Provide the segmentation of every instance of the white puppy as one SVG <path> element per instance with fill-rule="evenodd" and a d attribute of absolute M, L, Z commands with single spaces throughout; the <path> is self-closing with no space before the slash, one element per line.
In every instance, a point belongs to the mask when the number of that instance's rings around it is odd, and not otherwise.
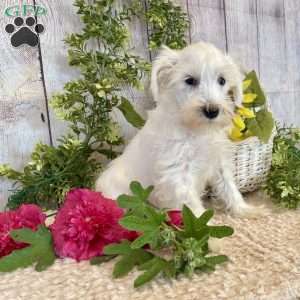
<path fill-rule="evenodd" d="M 242 215 L 252 214 L 255 209 L 244 201 L 235 183 L 233 175 L 232 145 L 228 138 L 228 130 L 231 126 L 235 106 L 241 105 L 242 93 L 242 76 L 239 69 L 232 59 L 210 44 L 201 42 L 177 51 L 165 47 L 154 62 L 151 80 L 151 88 L 157 107 L 149 113 L 149 117 L 145 125 L 127 146 L 123 154 L 112 162 L 96 182 L 96 190 L 102 192 L 105 196 L 115 199 L 121 194 L 130 193 L 129 186 L 131 181 L 137 180 L 144 186 L 155 185 L 150 201 L 159 208 L 181 209 L 184 203 L 191 208 L 198 217 L 204 210 L 201 198 L 209 185 L 219 200 L 223 200 L 228 210 L 235 214 Z"/>

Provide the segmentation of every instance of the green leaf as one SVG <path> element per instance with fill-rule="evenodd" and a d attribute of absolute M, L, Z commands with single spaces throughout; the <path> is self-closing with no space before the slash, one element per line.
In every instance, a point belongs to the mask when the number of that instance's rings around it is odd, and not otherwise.
<path fill-rule="evenodd" d="M 120 195 L 117 199 L 117 201 L 120 207 L 128 209 L 127 214 L 126 212 L 126 217 L 129 216 L 133 215 L 144 219 L 145 215 L 150 213 L 149 209 L 147 209 L 147 207 L 151 207 L 147 204 L 146 204 L 149 197 L 154 187 L 150 186 L 145 189 L 142 186 L 139 182 L 134 181 L 130 183 L 130 191 L 131 189 L 133 195 Z M 155 214 L 157 215 L 155 219 L 157 219 L 159 214 Z M 154 220 L 153 223 L 155 223 Z"/>
<path fill-rule="evenodd" d="M 153 258 L 153 254 L 150 253 L 143 249 L 136 249 L 134 250 L 130 249 L 130 252 L 122 257 L 115 265 L 114 267 L 113 274 L 114 278 L 117 278 L 122 277 L 126 275 L 136 266 L 138 266 L 145 263 Z"/>
<path fill-rule="evenodd" d="M 225 255 L 218 255 L 216 256 L 212 256 L 206 257 L 206 264 L 208 264 L 210 266 L 214 266 L 218 264 L 220 264 L 228 261 L 229 260 L 227 256 Z"/>
<path fill-rule="evenodd" d="M 105 262 L 107 262 L 111 260 L 117 256 L 115 255 L 104 255 L 100 256 L 94 257 L 90 259 L 90 264 L 93 265 L 99 265 Z"/>
<path fill-rule="evenodd" d="M 167 276 L 168 278 L 172 278 L 176 277 L 176 270 L 175 266 L 174 261 L 168 261 L 163 271 L 166 277 Z"/>
<path fill-rule="evenodd" d="M 145 122 L 141 116 L 136 112 L 132 105 L 127 99 L 123 98 L 122 97 L 122 101 L 120 105 L 116 107 L 122 112 L 122 113 L 126 120 L 132 125 L 137 128 L 141 128 L 144 126 Z"/>
<path fill-rule="evenodd" d="M 138 267 L 138 270 L 146 270 L 150 268 L 156 260 L 157 258 L 158 257 L 153 257 L 153 258 L 147 261 L 142 264 L 141 263 Z"/>
<path fill-rule="evenodd" d="M 146 265 L 147 267 L 146 271 L 135 279 L 134 283 L 134 287 L 136 288 L 150 281 L 154 278 L 161 272 L 166 269 L 167 263 L 166 261 L 161 258 L 157 257 L 156 257 L 152 259 L 152 264 L 150 264 L 150 263 Z"/>
<path fill-rule="evenodd" d="M 142 186 L 139 182 L 135 181 L 134 181 L 130 183 L 130 190 L 132 191 L 133 195 L 136 195 L 140 200 L 145 201 L 147 200 L 154 188 L 153 186 L 150 186 L 145 189 Z"/>
<path fill-rule="evenodd" d="M 113 272 L 113 276 L 114 278 L 118 278 L 122 277 L 126 275 L 135 267 L 136 263 L 135 257 L 134 257 L 131 255 L 125 255 L 115 264 Z"/>
<path fill-rule="evenodd" d="M 255 71 L 253 70 L 247 74 L 244 80 L 250 80 L 251 82 L 249 86 L 245 89 L 245 92 L 250 93 L 256 94 L 257 96 L 254 101 L 253 104 L 253 105 L 260 106 L 264 105 L 266 102 L 266 98 L 262 88 L 261 87 L 257 76 Z"/>
<path fill-rule="evenodd" d="M 124 241 L 120 243 L 111 244 L 104 247 L 103 253 L 106 255 L 124 255 L 128 254 L 132 252 L 130 245 L 130 242 L 127 240 Z"/>
<path fill-rule="evenodd" d="M 214 213 L 211 209 L 207 210 L 198 218 L 194 215 L 192 211 L 188 207 L 184 205 L 182 212 L 183 218 L 183 225 L 184 223 L 183 231 L 179 235 L 186 237 L 184 238 L 193 237 L 197 239 L 201 239 L 209 233 L 209 230 L 207 225 L 206 225 L 208 221 L 212 218 Z"/>
<path fill-rule="evenodd" d="M 10 233 L 11 236 L 15 241 L 22 242 L 29 244 L 30 245 L 25 248 L 13 251 L 11 254 L 0 259 L 0 272 L 10 272 L 15 270 L 19 268 L 25 268 L 34 264 L 36 271 L 42 271 L 53 264 L 56 258 L 54 253 L 52 241 L 52 237 L 50 232 L 44 225 L 40 225 L 36 232 L 26 228 L 15 230 Z"/>
<path fill-rule="evenodd" d="M 132 209 L 139 207 L 141 204 L 140 199 L 134 196 L 124 195 L 120 195 L 117 199 L 118 204 L 121 208 Z"/>
<path fill-rule="evenodd" d="M 119 222 L 119 224 L 127 229 L 132 230 L 139 231 L 154 231 L 160 225 L 156 223 L 154 223 L 151 219 L 150 221 L 136 216 L 125 216 L 127 217 L 123 217 Z"/>
<path fill-rule="evenodd" d="M 140 197 L 141 198 L 143 198 L 143 192 L 144 190 L 141 184 L 137 181 L 132 181 L 129 186 L 131 191 L 132 191 L 132 193 Z"/>
<path fill-rule="evenodd" d="M 209 232 L 211 237 L 219 238 L 228 237 L 226 236 L 231 236 L 234 232 L 233 228 L 232 228 L 228 226 L 209 226 Z"/>
<path fill-rule="evenodd" d="M 197 227 L 200 227 L 206 225 L 213 216 L 214 215 L 214 211 L 211 209 L 209 209 L 205 211 L 198 219 L 196 223 Z"/>
<path fill-rule="evenodd" d="M 137 249 L 142 247 L 147 244 L 151 244 L 152 242 L 156 237 L 159 233 L 159 231 L 158 230 L 154 230 L 156 231 L 146 232 L 131 243 L 131 245 L 130 245 L 132 249 Z"/>
<path fill-rule="evenodd" d="M 260 111 L 256 112 L 256 116 L 255 118 L 247 119 L 245 120 L 247 128 L 251 131 L 251 133 L 258 137 L 263 143 L 267 143 L 272 133 L 274 126 L 274 120 L 271 112 L 270 112 L 265 109 L 261 109 Z"/>
<path fill-rule="evenodd" d="M 194 237 L 197 227 L 197 217 L 196 217 L 188 206 L 184 205 L 183 208 L 182 213 L 184 228 L 184 230 L 186 237 Z"/>
<path fill-rule="evenodd" d="M 158 210 L 149 205 L 147 205 L 147 207 L 145 209 L 145 213 L 146 215 L 151 221 L 159 226 L 160 225 L 165 221 L 167 220 L 167 216 L 165 212 L 161 212 Z"/>

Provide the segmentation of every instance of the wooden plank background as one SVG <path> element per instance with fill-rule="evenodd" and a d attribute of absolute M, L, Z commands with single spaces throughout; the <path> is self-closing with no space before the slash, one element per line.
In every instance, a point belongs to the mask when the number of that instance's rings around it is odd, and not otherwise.
<path fill-rule="evenodd" d="M 46 31 L 40 35 L 40 45 L 35 48 L 24 46 L 13 48 L 10 44 L 9 36 L 3 28 L 14 19 L 4 16 L 5 7 L 18 4 L 18 0 L 2 0 L 0 4 L 0 39 L 0 163 L 9 163 L 19 170 L 28 161 L 30 153 L 37 142 L 54 143 L 65 129 L 65 124 L 57 120 L 48 105 L 52 95 L 61 90 L 65 82 L 79 75 L 77 70 L 68 66 L 66 56 L 67 50 L 63 40 L 66 34 L 80 30 L 81 26 L 79 18 L 73 5 L 73 0 L 27 0 L 27 4 L 41 4 L 47 8 L 48 14 L 37 19 L 45 25 Z M 207 41 L 230 53 L 243 67 L 256 70 L 260 77 L 269 99 L 273 111 L 277 119 L 282 122 L 300 125 L 299 105 L 300 84 L 300 2 L 296 0 L 271 0 L 265 1 L 253 0 L 173 0 L 187 12 L 190 20 L 190 27 L 187 33 L 188 42 Z M 151 55 L 147 48 L 148 41 L 147 25 L 137 19 L 129 26 L 132 33 L 130 44 L 134 52 L 150 60 Z M 125 90 L 125 94 L 130 97 L 140 113 L 145 114 L 146 109 L 152 107 L 152 102 L 147 93 Z M 0 183 L 0 210 L 4 208 L 11 184 L 3 180 Z M 126 124 L 123 129 L 127 138 L 132 137 L 136 131 Z M 119 3 L 131 0 L 118 0 Z M 143 1 L 146 10 L 148 3 Z M 122 116 L 117 116 L 122 121 Z"/>

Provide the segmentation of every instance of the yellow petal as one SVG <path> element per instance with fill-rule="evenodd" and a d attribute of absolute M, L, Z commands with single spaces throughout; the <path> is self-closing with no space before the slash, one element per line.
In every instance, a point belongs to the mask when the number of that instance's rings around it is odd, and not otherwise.
<path fill-rule="evenodd" d="M 229 136 L 232 140 L 237 141 L 238 141 L 242 140 L 243 134 L 237 127 L 233 127 L 231 131 Z"/>
<path fill-rule="evenodd" d="M 245 128 L 245 124 L 244 121 L 240 115 L 235 115 L 237 116 L 233 117 L 233 122 L 235 126 L 241 130 L 243 130 Z"/>
<path fill-rule="evenodd" d="M 257 95 L 252 93 L 246 93 L 248 94 L 244 94 L 243 99 L 243 103 L 252 103 L 257 97 Z"/>
<path fill-rule="evenodd" d="M 251 110 L 245 107 L 241 107 L 237 109 L 237 113 L 242 116 L 246 118 L 254 118 L 255 116 L 254 112 Z"/>
<path fill-rule="evenodd" d="M 247 90 L 247 89 L 251 84 L 252 81 L 250 79 L 248 80 L 244 80 L 243 83 L 243 91 Z"/>

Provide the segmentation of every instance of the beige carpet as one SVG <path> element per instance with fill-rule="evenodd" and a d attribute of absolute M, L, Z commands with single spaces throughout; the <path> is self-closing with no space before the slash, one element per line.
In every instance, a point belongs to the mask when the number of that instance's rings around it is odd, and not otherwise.
<path fill-rule="evenodd" d="M 138 273 L 133 273 L 123 279 L 115 280 L 111 277 L 113 262 L 107 263 L 100 266 L 90 266 L 88 262 L 83 262 L 79 264 L 69 260 L 65 261 L 57 261 L 54 266 L 41 273 L 34 272 L 31 268 L 0 276 L 0 300 L 16 300 L 23 299 L 34 300 L 57 299 L 66 300 L 70 299 L 99 300 L 127 300 L 141 299 L 145 300 L 174 299 L 192 300 L 229 299 L 233 300 L 242 299 L 260 299 L 281 300 L 300 299 L 300 211 L 286 211 L 282 212 L 274 211 L 258 219 L 235 219 L 228 216 L 220 215 L 216 218 L 218 222 L 230 225 L 236 229 L 233 237 L 224 239 L 222 252 L 231 258 L 231 262 L 221 266 L 214 273 L 195 276 L 191 279 L 183 277 L 171 282 L 161 278 L 139 289 L 134 289 L 131 284 Z"/>

